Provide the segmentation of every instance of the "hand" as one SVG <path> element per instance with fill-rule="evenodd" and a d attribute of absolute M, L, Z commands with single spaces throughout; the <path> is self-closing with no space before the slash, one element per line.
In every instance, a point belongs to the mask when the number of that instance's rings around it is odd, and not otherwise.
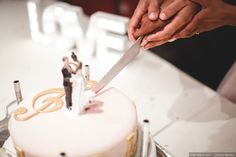
<path fill-rule="evenodd" d="M 158 18 L 157 20 L 150 20 L 148 16 L 148 14 L 144 14 L 142 18 L 140 24 L 139 22 L 139 26 L 133 34 L 134 38 L 136 39 L 141 36 L 143 36 L 147 34 L 154 33 L 152 32 L 157 31 L 163 29 L 165 25 L 166 26 L 170 21 L 171 20 L 165 20 L 165 21 Z M 163 7 L 164 8 L 173 2 L 173 0 L 166 0 L 161 4 L 160 11 Z"/>
<path fill-rule="evenodd" d="M 185 38 L 193 36 L 193 35 L 212 30 L 219 27 L 226 25 L 235 25 L 236 21 L 236 7 L 226 3 L 222 0 L 192 0 L 193 2 L 198 3 L 202 6 L 202 9 L 193 19 L 185 28 L 175 35 L 175 38 Z"/>
<path fill-rule="evenodd" d="M 150 20 L 154 20 L 158 19 L 159 13 L 159 7 L 162 0 L 140 0 L 134 13 L 131 19 L 130 20 L 128 28 L 128 33 L 129 39 L 133 42 L 135 42 L 136 39 L 135 38 L 133 35 L 137 28 L 138 28 L 139 24 L 140 23 L 143 16 L 147 13 Z"/>
<path fill-rule="evenodd" d="M 190 22 L 195 15 L 200 9 L 199 5 L 196 4 L 187 0 L 174 0 L 171 4 L 164 8 L 162 10 L 160 14 L 160 19 L 164 20 L 169 19 L 173 16 L 173 19 L 168 25 L 164 27 L 164 29 L 155 33 L 149 35 L 144 38 L 141 45 L 146 49 L 161 45 L 169 41 L 172 41 L 176 39 L 172 37 L 186 25 Z"/>

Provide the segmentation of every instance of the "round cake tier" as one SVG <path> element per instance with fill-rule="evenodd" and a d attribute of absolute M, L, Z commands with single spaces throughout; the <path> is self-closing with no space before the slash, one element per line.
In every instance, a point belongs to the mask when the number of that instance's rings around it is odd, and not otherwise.
<path fill-rule="evenodd" d="M 20 148 L 24 152 L 24 156 L 29 157 L 58 157 L 62 156 L 71 157 L 120 157 L 129 156 L 129 155 L 133 148 L 132 143 L 135 143 L 134 139 L 135 133 L 137 126 L 137 118 L 135 106 L 133 104 L 129 99 L 115 88 L 109 88 L 95 97 L 95 100 L 103 102 L 103 104 L 100 108 L 99 112 L 93 112 L 78 116 L 73 114 L 64 107 L 54 112 L 40 113 L 24 121 L 17 120 L 13 115 L 9 122 L 9 128 L 10 134 L 16 146 Z M 26 115 L 36 111 L 32 108 L 32 100 L 26 100 L 21 103 L 19 107 L 26 107 L 28 110 Z M 63 101 L 64 97 L 62 97 Z"/>

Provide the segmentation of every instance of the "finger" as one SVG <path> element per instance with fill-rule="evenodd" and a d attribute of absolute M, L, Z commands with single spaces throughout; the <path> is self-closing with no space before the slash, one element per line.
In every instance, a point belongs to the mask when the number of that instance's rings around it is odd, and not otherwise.
<path fill-rule="evenodd" d="M 137 29 L 133 34 L 134 38 L 136 39 L 140 36 L 144 34 L 145 34 L 146 30 L 142 29 Z"/>
<path fill-rule="evenodd" d="M 161 40 L 165 40 L 165 39 L 169 40 L 173 36 L 175 32 L 177 32 L 180 28 L 191 20 L 192 16 L 189 15 L 189 11 L 191 11 L 191 7 L 186 6 L 186 7 L 181 10 L 176 16 L 170 24 L 169 24 L 161 31 L 149 36 L 147 40 L 150 41 L 155 41 L 156 39 Z"/>
<path fill-rule="evenodd" d="M 196 34 L 196 32 L 199 27 L 201 23 L 202 17 L 201 19 L 202 14 L 202 11 L 200 11 L 193 19 L 183 30 L 179 32 L 179 38 L 185 38 L 190 37 Z"/>
<path fill-rule="evenodd" d="M 180 32 L 182 32 L 187 26 L 191 21 L 190 19 L 189 23 L 187 23 L 184 25 L 176 32 L 174 34 L 170 40 L 170 41 L 175 39 L 176 40 L 182 38 L 180 36 Z M 193 17 L 192 16 L 192 18 L 193 18 Z"/>
<path fill-rule="evenodd" d="M 144 46 L 144 50 L 145 48 L 146 50 L 152 48 L 162 45 L 168 42 L 166 41 L 162 40 L 164 41 L 157 41 L 149 42 Z"/>
<path fill-rule="evenodd" d="M 134 36 L 134 34 L 135 30 L 133 28 L 129 28 L 128 31 L 128 35 L 129 39 L 133 44 L 136 40 Z"/>
<path fill-rule="evenodd" d="M 137 37 L 145 35 L 152 33 L 156 31 L 156 32 L 162 30 L 169 22 L 170 24 L 170 20 L 163 21 L 159 19 L 155 21 L 151 21 L 147 16 L 147 18 L 143 18 L 140 26 L 141 26 L 140 28 L 135 31 L 134 36 L 135 38 L 139 38 Z"/>
<path fill-rule="evenodd" d="M 148 42 L 147 40 L 147 36 L 146 36 L 142 39 L 141 46 L 145 46 Z"/>
<path fill-rule="evenodd" d="M 174 34 L 170 40 L 175 39 L 175 40 L 180 39 L 179 34 L 187 25 L 186 23 L 186 25 L 182 26 L 183 27 L 176 32 Z M 190 20 L 190 22 L 191 22 L 191 21 Z"/>
<path fill-rule="evenodd" d="M 145 25 L 140 27 L 142 28 L 136 29 L 136 30 L 133 34 L 134 38 L 136 38 L 136 39 L 140 36 L 144 35 L 150 32 L 150 28 L 149 30 L 148 27 L 144 24 Z"/>
<path fill-rule="evenodd" d="M 159 0 L 151 0 L 149 5 L 148 8 L 148 16 L 150 20 L 157 20 L 157 19 L 159 15 Z"/>
<path fill-rule="evenodd" d="M 128 30 L 128 36 L 131 42 L 134 43 L 136 39 L 135 40 L 134 33 L 135 32 L 134 27 L 129 27 Z"/>
<path fill-rule="evenodd" d="M 128 33 L 129 39 L 133 42 L 135 42 L 136 39 L 134 38 L 133 34 L 137 28 L 139 24 L 140 20 L 141 22 L 142 17 L 146 12 L 147 11 L 146 6 L 147 8 L 146 4 L 147 5 L 145 2 L 141 1 L 140 1 L 135 11 L 134 12 L 134 13 L 129 22 L 128 29 Z"/>
<path fill-rule="evenodd" d="M 175 1 L 169 5 L 165 8 L 163 8 L 160 14 L 159 18 L 162 20 L 166 20 L 178 13 L 182 8 L 186 6 L 186 3 L 185 2 L 176 0 L 177 1 Z"/>
<path fill-rule="evenodd" d="M 144 24 L 140 26 L 142 27 L 138 29 L 133 33 L 135 34 L 133 34 L 136 39 L 140 36 L 146 35 L 152 33 L 157 30 L 159 30 L 165 26 L 167 24 L 163 23 L 164 22 L 160 20 L 160 22 L 156 22 L 155 24 L 151 23 L 142 23 Z"/>
<path fill-rule="evenodd" d="M 128 33 L 129 39 L 133 42 L 136 40 L 134 36 L 134 33 L 138 27 L 140 20 L 141 22 L 141 18 L 142 16 L 140 11 L 138 14 L 134 15 L 133 16 L 130 20 L 129 22 L 128 29 Z"/>

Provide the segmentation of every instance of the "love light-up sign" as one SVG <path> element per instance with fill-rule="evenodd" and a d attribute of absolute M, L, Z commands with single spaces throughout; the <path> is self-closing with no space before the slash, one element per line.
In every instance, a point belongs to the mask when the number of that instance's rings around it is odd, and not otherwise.
<path fill-rule="evenodd" d="M 54 4 L 50 5 L 43 9 L 42 13 L 38 10 L 41 2 L 38 0 L 32 0 L 27 2 L 30 25 L 31 36 L 33 40 L 47 44 L 53 45 L 61 49 L 70 49 L 76 47 L 84 55 L 89 56 L 94 55 L 95 52 L 99 51 L 103 52 L 110 49 L 117 51 L 124 51 L 129 45 L 128 39 L 126 34 L 127 30 L 128 18 L 108 13 L 102 12 L 97 12 L 92 15 L 90 19 L 83 13 L 83 9 L 81 7 L 69 5 L 69 4 L 61 2 L 55 2 Z M 40 19 L 43 22 L 40 26 Z"/>

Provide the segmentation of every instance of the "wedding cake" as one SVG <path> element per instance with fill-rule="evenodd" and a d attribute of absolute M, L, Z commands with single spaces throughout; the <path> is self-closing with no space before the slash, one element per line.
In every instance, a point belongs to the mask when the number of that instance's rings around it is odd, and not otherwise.
<path fill-rule="evenodd" d="M 43 91 L 38 94 L 34 98 L 22 101 L 14 113 L 13 113 L 9 122 L 9 131 L 17 152 L 18 157 L 130 157 L 134 155 L 136 149 L 137 131 L 137 118 L 136 109 L 133 103 L 123 94 L 115 88 L 108 88 L 98 93 L 93 100 L 104 103 L 99 107 L 99 110 L 88 112 L 81 115 L 76 115 L 65 107 L 64 95 L 65 95 L 63 88 L 56 88 Z"/>

